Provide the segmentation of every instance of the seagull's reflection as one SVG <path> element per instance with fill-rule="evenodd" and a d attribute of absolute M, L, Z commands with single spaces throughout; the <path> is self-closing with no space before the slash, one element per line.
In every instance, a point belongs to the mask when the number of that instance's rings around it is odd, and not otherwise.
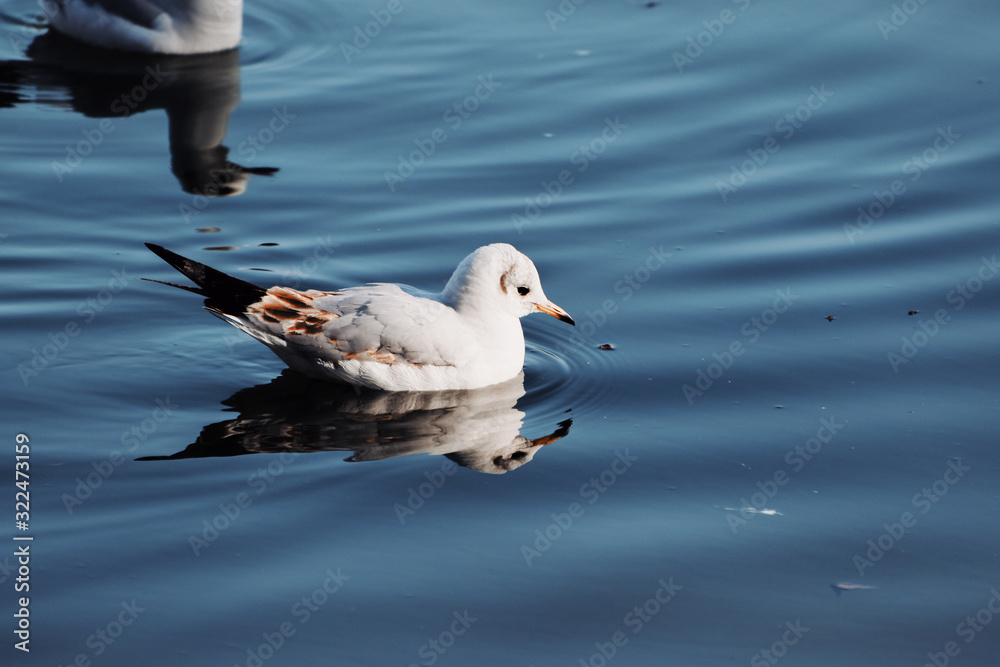
<path fill-rule="evenodd" d="M 240 101 L 239 51 L 235 49 L 216 53 L 185 56 L 146 55 L 104 50 L 88 46 L 50 30 L 33 40 L 25 52 L 30 60 L 0 61 L 0 108 L 28 102 L 70 107 L 84 116 L 106 120 L 83 134 L 83 142 L 76 145 L 80 135 L 69 141 L 65 158 L 52 163 L 58 177 L 70 172 L 111 135 L 117 122 L 139 112 L 164 109 L 168 117 L 171 169 L 185 192 L 208 197 L 222 197 L 242 194 L 246 189 L 251 175 L 271 175 L 278 169 L 269 167 L 245 167 L 228 160 L 229 149 L 221 144 L 227 132 L 229 117 Z"/>
<path fill-rule="evenodd" d="M 523 374 L 502 384 L 475 390 L 428 392 L 357 392 L 353 389 L 316 381 L 288 369 L 269 383 L 241 390 L 223 403 L 240 412 L 239 417 L 205 426 L 196 442 L 174 455 L 143 457 L 137 460 L 158 460 L 226 456 L 265 452 L 354 451 L 347 461 L 372 461 L 418 453 L 446 456 L 460 465 L 480 472 L 497 474 L 511 471 L 531 461 L 538 449 L 567 435 L 572 420 L 566 419 L 549 435 L 532 439 L 519 435 L 525 414 L 515 406 L 524 393 Z"/>

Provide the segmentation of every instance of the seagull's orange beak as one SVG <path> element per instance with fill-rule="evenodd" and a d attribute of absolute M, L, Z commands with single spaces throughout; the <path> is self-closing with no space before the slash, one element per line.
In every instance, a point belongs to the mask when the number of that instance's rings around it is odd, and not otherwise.
<path fill-rule="evenodd" d="M 564 310 L 558 306 L 550 302 L 547 302 L 543 304 L 536 303 L 534 304 L 537 309 L 571 325 L 575 326 L 575 323 L 572 317 Z"/>

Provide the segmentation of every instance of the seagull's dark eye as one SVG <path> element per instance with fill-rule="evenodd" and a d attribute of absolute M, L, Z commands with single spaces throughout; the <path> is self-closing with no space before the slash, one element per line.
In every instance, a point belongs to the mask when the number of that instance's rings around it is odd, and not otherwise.
<path fill-rule="evenodd" d="M 519 295 L 523 296 L 527 295 L 530 291 L 529 287 L 523 286 L 519 286 L 517 289 Z"/>

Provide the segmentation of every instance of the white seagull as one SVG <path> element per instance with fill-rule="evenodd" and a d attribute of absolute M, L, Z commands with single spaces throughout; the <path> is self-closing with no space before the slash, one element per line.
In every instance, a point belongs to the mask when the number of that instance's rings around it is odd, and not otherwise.
<path fill-rule="evenodd" d="M 525 349 L 520 317 L 541 311 L 575 326 L 569 314 L 546 298 L 533 262 L 509 244 L 493 244 L 479 248 L 461 262 L 439 295 L 396 284 L 380 283 L 328 292 L 276 286 L 266 289 L 231 276 L 148 242 L 145 246 L 197 284 L 198 288 L 154 280 L 207 297 L 204 308 L 268 346 L 290 367 L 313 377 L 373 389 L 392 391 L 466 390 L 489 386 L 515 377 L 523 368 Z"/>
<path fill-rule="evenodd" d="M 57 31 L 90 45 L 102 48 L 136 52 L 185 55 L 223 51 L 236 47 L 241 40 L 243 0 L 60 0 L 43 4 L 51 24 Z"/>

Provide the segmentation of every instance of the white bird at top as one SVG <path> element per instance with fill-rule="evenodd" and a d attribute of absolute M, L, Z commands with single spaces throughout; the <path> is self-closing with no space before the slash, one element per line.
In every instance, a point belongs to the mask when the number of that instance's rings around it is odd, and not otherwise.
<path fill-rule="evenodd" d="M 51 25 L 59 32 L 95 47 L 134 52 L 185 55 L 223 51 L 237 47 L 242 37 L 243 0 L 57 0 L 43 3 Z"/>

